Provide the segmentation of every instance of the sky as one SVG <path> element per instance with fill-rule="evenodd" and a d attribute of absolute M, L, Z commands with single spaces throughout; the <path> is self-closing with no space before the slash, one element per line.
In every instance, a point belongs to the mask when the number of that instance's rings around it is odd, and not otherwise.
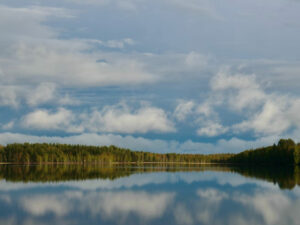
<path fill-rule="evenodd" d="M 300 0 L 229 0 L 225 2 L 220 0 L 70 0 L 0 0 L 0 144 L 5 144 L 17 142 L 48 142 L 93 145 L 113 145 L 139 150 L 158 152 L 197 153 L 239 152 L 243 150 L 274 144 L 281 138 L 291 138 L 300 142 Z"/>

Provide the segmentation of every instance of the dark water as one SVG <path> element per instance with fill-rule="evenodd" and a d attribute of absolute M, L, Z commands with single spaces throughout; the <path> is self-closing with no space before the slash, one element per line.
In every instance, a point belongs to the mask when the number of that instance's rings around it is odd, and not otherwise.
<path fill-rule="evenodd" d="M 7 166 L 1 165 L 0 170 L 0 224 L 7 225 L 21 224 L 28 225 L 85 224 L 89 225 L 96 224 L 153 224 L 157 225 L 176 224 L 206 224 L 213 225 L 222 224 L 235 225 L 264 224 L 293 225 L 300 224 L 300 184 L 299 168 L 276 167 L 278 168 L 264 167 L 259 168 L 243 167 L 208 166 L 204 167 L 168 166 L 162 165 L 102 167 L 96 166 Z"/>

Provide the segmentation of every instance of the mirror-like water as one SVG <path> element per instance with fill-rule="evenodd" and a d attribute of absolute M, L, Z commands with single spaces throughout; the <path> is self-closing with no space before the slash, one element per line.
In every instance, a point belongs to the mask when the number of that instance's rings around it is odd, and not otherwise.
<path fill-rule="evenodd" d="M 60 224 L 155 224 L 223 224 L 237 225 L 250 224 L 285 224 L 298 225 L 300 220 L 300 207 L 299 168 L 272 168 L 268 167 L 260 168 L 216 166 L 197 167 L 156 165 L 138 166 L 122 166 L 108 167 L 73 165 L 24 166 L 0 165 L 0 224 L 6 225 L 21 224 L 27 225 Z"/>

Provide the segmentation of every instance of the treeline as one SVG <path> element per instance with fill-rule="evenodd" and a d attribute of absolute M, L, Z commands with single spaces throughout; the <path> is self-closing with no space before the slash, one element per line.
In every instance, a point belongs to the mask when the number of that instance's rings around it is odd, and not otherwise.
<path fill-rule="evenodd" d="M 300 144 L 296 144 L 292 139 L 281 139 L 278 143 L 271 146 L 260 148 L 253 150 L 247 150 L 242 152 L 238 154 L 233 155 L 228 161 L 229 162 L 237 164 L 266 164 L 287 165 L 300 164 Z"/>
<path fill-rule="evenodd" d="M 32 144 L 28 143 L 20 144 L 15 143 L 0 147 L 0 162 L 29 164 L 32 163 L 42 164 L 40 163 L 80 163 L 84 164 L 89 163 L 101 164 L 112 163 L 145 163 L 149 162 L 172 163 L 185 163 L 189 164 L 198 163 L 222 163 L 245 164 L 281 164 L 285 165 L 292 164 L 300 164 L 300 145 L 289 139 L 286 140 L 282 139 L 275 145 L 254 150 L 249 150 L 236 154 L 212 154 L 208 155 L 198 154 L 180 154 L 170 153 L 164 154 L 136 151 L 132 151 L 128 149 L 119 148 L 115 146 L 92 146 L 78 145 L 56 144 Z"/>
<path fill-rule="evenodd" d="M 0 162 L 19 163 L 97 163 L 129 162 L 135 163 L 152 162 L 166 162 L 197 163 L 226 162 L 233 154 L 214 154 L 210 155 L 192 154 L 177 154 L 173 153 L 163 154 L 138 151 L 132 151 L 128 149 L 119 148 L 115 146 L 91 146 L 79 145 L 57 144 L 49 144 L 45 143 L 41 144 L 31 144 L 27 143 L 21 144 L 9 144 L 6 146 L 0 148 Z"/>

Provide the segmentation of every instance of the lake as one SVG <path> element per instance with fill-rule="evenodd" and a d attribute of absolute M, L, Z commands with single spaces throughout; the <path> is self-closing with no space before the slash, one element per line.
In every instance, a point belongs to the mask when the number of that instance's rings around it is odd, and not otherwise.
<path fill-rule="evenodd" d="M 287 225 L 300 224 L 300 184 L 299 168 L 295 167 L 233 167 L 217 165 L 206 166 L 168 165 L 126 165 L 112 166 L 82 165 L 39 165 L 31 166 L 9 165 L 0 165 L 0 224 L 7 225 L 22 224 L 26 225 L 89 224 L 124 224 L 128 225 L 147 224 L 159 225 L 174 224 L 202 224 L 217 225 L 270 224 Z"/>

